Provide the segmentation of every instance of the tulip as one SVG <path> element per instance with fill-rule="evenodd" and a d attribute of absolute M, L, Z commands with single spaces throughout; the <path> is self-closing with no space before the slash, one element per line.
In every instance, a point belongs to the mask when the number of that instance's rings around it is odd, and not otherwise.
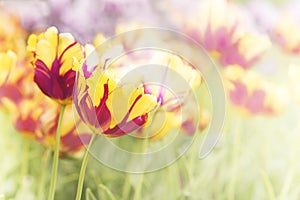
<path fill-rule="evenodd" d="M 58 33 L 58 30 L 54 27 L 49 27 L 45 32 L 38 35 L 33 34 L 29 36 L 27 49 L 32 52 L 33 58 L 33 65 L 35 69 L 34 76 L 34 80 L 35 82 L 43 93 L 54 100 L 63 105 L 70 104 L 72 100 L 72 95 L 76 72 L 72 69 L 73 65 L 73 58 L 81 59 L 83 56 L 82 48 L 80 44 L 76 42 L 71 34 L 65 33 Z"/>

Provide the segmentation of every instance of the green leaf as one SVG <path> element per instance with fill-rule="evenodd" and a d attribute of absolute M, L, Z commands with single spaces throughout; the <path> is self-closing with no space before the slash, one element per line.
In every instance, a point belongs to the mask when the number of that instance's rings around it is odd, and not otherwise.
<path fill-rule="evenodd" d="M 86 192 L 86 200 L 97 200 L 97 199 L 89 187 L 88 189 L 87 187 Z"/>
<path fill-rule="evenodd" d="M 105 185 L 101 184 L 99 186 L 98 184 L 98 189 L 99 199 L 114 200 L 116 200 L 116 198 L 113 194 Z"/>

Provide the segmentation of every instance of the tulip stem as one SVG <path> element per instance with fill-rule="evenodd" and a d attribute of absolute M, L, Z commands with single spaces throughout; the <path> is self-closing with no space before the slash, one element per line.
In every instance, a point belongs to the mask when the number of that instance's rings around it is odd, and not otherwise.
<path fill-rule="evenodd" d="M 77 189 L 76 196 L 76 200 L 80 200 L 81 198 L 83 186 L 85 175 L 86 170 L 88 162 L 88 160 L 90 153 L 90 149 L 93 143 L 96 136 L 96 135 L 97 134 L 93 133 L 92 137 L 85 152 L 85 154 L 83 158 L 81 167 L 79 176 Z"/>
<path fill-rule="evenodd" d="M 45 194 L 44 190 L 45 186 L 45 182 L 47 179 L 46 173 L 48 169 L 49 162 L 51 153 L 51 149 L 49 148 L 47 149 L 46 149 L 42 156 L 41 167 L 41 171 L 42 169 L 40 176 L 39 186 L 38 191 L 38 199 L 43 199 L 45 198 Z"/>
<path fill-rule="evenodd" d="M 133 199 L 136 200 L 137 200 L 141 199 L 141 195 L 142 189 L 144 178 L 144 173 L 142 173 L 137 175 L 138 177 L 139 178 L 135 188 L 135 191 Z M 146 133 L 146 138 L 143 142 L 142 147 L 142 153 L 146 153 L 147 149 L 148 149 L 149 139 L 150 132 L 153 124 L 151 123 L 149 127 L 147 128 Z M 154 120 L 157 114 L 157 109 L 154 114 L 152 119 Z M 143 159 L 142 166 L 143 164 L 143 168 L 145 168 L 144 163 L 145 163 Z"/>
<path fill-rule="evenodd" d="M 59 156 L 60 140 L 61 130 L 61 126 L 64 113 L 66 105 L 61 105 L 59 117 L 56 134 L 56 138 L 54 154 L 52 168 L 51 178 L 49 195 L 48 196 L 48 200 L 53 200 L 54 198 L 56 185 L 58 168 Z"/>

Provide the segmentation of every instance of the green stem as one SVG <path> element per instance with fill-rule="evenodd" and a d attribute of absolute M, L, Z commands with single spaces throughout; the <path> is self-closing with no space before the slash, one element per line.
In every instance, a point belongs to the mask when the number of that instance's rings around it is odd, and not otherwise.
<path fill-rule="evenodd" d="M 144 179 L 144 173 L 136 175 L 140 177 L 137 178 L 139 178 L 135 188 L 135 192 L 134 195 L 133 200 L 140 200 L 141 198 L 142 187 Z"/>
<path fill-rule="evenodd" d="M 28 172 L 29 166 L 28 168 L 29 162 L 29 147 L 30 149 L 28 142 L 29 141 L 25 138 L 23 138 L 23 146 L 24 144 L 23 153 L 23 158 L 21 170 L 21 179 L 23 179 L 28 173 Z"/>
<path fill-rule="evenodd" d="M 81 198 L 83 185 L 85 176 L 86 168 L 87 168 L 88 160 L 90 154 L 89 152 L 94 140 L 96 136 L 96 135 L 97 134 L 93 133 L 92 137 L 86 150 L 82 163 L 80 171 L 78 183 L 76 195 L 76 200 L 80 200 Z"/>
<path fill-rule="evenodd" d="M 140 196 L 141 198 L 142 187 L 144 179 L 144 173 L 139 174 L 135 175 L 138 176 L 138 182 L 136 184 L 135 191 L 134 195 L 133 200 L 137 200 L 141 199 Z M 147 150 L 148 145 L 148 141 L 149 131 L 148 130 L 152 127 L 150 126 L 146 133 L 146 138 L 143 142 L 142 148 L 142 152 L 145 153 Z M 144 169 L 145 166 L 143 165 L 144 163 L 143 161 L 142 163 Z"/>
<path fill-rule="evenodd" d="M 235 200 L 236 198 L 236 186 L 237 178 L 238 164 L 240 148 L 241 137 L 241 133 L 243 133 L 243 131 L 242 127 L 243 127 L 242 121 L 240 118 L 235 121 L 236 132 L 235 130 L 235 132 L 233 149 L 232 153 L 231 168 L 231 178 L 228 184 L 228 199 Z"/>
<path fill-rule="evenodd" d="M 42 160 L 41 167 L 42 172 L 41 170 L 41 172 L 39 184 L 38 195 L 38 199 L 43 199 L 45 198 L 44 194 L 46 193 L 44 192 L 46 177 L 46 173 L 48 169 L 49 160 L 51 153 L 51 148 L 48 148 L 44 153 Z"/>
<path fill-rule="evenodd" d="M 65 105 L 61 105 L 59 118 L 57 127 L 56 136 L 55 148 L 54 153 L 52 169 L 51 178 L 49 195 L 48 196 L 48 200 L 54 200 L 55 190 L 56 185 L 58 168 L 59 156 L 60 139 L 61 131 L 61 126 L 64 113 L 65 107 Z"/>
<path fill-rule="evenodd" d="M 133 199 L 136 200 L 142 199 L 141 198 L 142 188 L 145 174 L 143 173 L 136 175 L 140 177 L 137 178 L 139 178 L 135 188 L 135 191 Z M 147 128 L 146 133 L 146 138 L 143 142 L 142 147 L 142 152 L 145 153 L 146 153 L 147 149 L 148 149 L 149 139 L 150 132 L 153 124 L 149 124 L 151 125 Z M 156 111 L 153 115 L 153 121 L 156 116 L 158 112 Z M 141 163 L 144 164 L 144 162 Z M 143 167 L 145 167 L 144 165 Z"/>
<path fill-rule="evenodd" d="M 23 195 L 26 196 L 26 187 L 24 187 L 24 183 L 23 185 L 26 175 L 27 177 L 29 170 L 28 172 L 29 168 L 29 146 L 28 142 L 26 138 L 23 138 L 23 146 L 24 144 L 23 153 L 23 159 L 21 169 L 20 186 L 21 190 L 20 190 Z"/>
<path fill-rule="evenodd" d="M 129 199 L 129 195 L 131 188 L 130 182 L 130 178 L 129 175 L 126 175 L 125 177 L 125 181 L 124 186 L 122 192 L 122 200 L 126 200 Z"/>

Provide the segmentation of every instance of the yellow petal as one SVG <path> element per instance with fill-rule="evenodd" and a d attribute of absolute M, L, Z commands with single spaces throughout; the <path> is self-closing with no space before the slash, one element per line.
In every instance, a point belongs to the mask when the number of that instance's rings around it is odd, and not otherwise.
<path fill-rule="evenodd" d="M 108 90 L 109 92 L 113 91 L 116 87 L 117 86 L 117 82 L 113 74 L 109 74 L 108 72 L 103 72 L 99 70 L 98 70 L 93 73 L 93 75 L 88 79 L 87 80 L 87 84 L 89 88 L 88 91 L 89 95 L 92 99 L 94 106 L 99 106 L 100 102 L 103 97 L 104 93 L 104 85 L 107 84 L 108 84 Z"/>
<path fill-rule="evenodd" d="M 50 70 L 52 66 L 52 64 L 57 55 L 58 47 L 58 39 L 59 41 L 58 30 L 54 27 L 49 27 L 45 32 L 38 35 L 38 36 L 33 34 L 29 36 L 28 42 L 27 49 L 34 52 L 36 56 L 36 59 L 39 59 L 43 61 Z"/>
<path fill-rule="evenodd" d="M 124 87 L 119 87 L 114 90 L 110 96 L 107 102 L 108 109 L 111 111 L 112 119 L 110 127 L 113 127 L 121 122 L 129 111 L 130 105 L 130 99 L 135 88 L 134 88 L 131 86 L 122 86 Z"/>
<path fill-rule="evenodd" d="M 60 33 L 59 36 L 59 42 L 57 51 L 58 57 L 62 54 L 65 49 L 75 41 L 72 35 L 68 33 Z"/>
<path fill-rule="evenodd" d="M 100 34 L 97 34 L 95 38 L 93 43 L 96 47 L 100 45 L 108 39 L 104 36 L 105 35 L 98 33 Z"/>
<path fill-rule="evenodd" d="M 62 60 L 62 64 L 60 70 L 60 75 L 62 75 L 64 74 L 73 68 L 73 62 L 75 57 L 78 60 L 82 60 L 83 58 L 83 54 L 81 46 L 78 42 L 77 44 L 76 44 L 67 50 L 66 51 L 63 56 L 61 62 Z"/>
<path fill-rule="evenodd" d="M 44 34 L 45 39 L 50 43 L 55 50 L 57 50 L 58 40 L 59 39 L 58 36 L 58 31 L 56 27 L 52 27 L 48 28 Z"/>
<path fill-rule="evenodd" d="M 131 120 L 139 116 L 141 116 L 151 111 L 157 104 L 157 100 L 155 96 L 147 94 L 144 94 L 136 103 L 131 111 L 129 116 L 129 120 Z"/>
<path fill-rule="evenodd" d="M 51 44 L 46 40 L 43 39 L 43 40 L 38 41 L 36 48 L 36 50 L 37 58 L 43 61 L 50 70 L 52 66 L 52 64 L 53 60 L 54 61 L 56 54 L 55 50 Z"/>
<path fill-rule="evenodd" d="M 31 34 L 28 39 L 27 44 L 27 50 L 30 51 L 36 51 L 37 40 L 37 38 L 38 40 L 37 35 L 33 34 Z"/>
<path fill-rule="evenodd" d="M 271 46 L 271 42 L 268 36 L 260 36 L 247 34 L 243 36 L 239 41 L 238 47 L 240 52 L 245 56 L 246 60 L 250 60 L 264 52 L 265 50 Z"/>
<path fill-rule="evenodd" d="M 11 69 L 15 66 L 16 66 L 17 58 L 16 54 L 14 52 L 10 51 L 6 52 L 8 53 L 0 53 L 0 68 L 2 71 L 2 73 L 0 75 L 0 85 L 4 84 L 3 83 L 6 79 Z"/>
<path fill-rule="evenodd" d="M 175 128 L 180 126 L 181 122 L 181 115 L 180 117 L 177 113 L 165 112 L 157 112 L 159 113 L 155 113 L 150 124 L 146 127 L 144 128 L 150 128 L 151 132 L 150 139 L 155 140 L 157 140 L 161 138 L 170 132 L 172 128 Z"/>

